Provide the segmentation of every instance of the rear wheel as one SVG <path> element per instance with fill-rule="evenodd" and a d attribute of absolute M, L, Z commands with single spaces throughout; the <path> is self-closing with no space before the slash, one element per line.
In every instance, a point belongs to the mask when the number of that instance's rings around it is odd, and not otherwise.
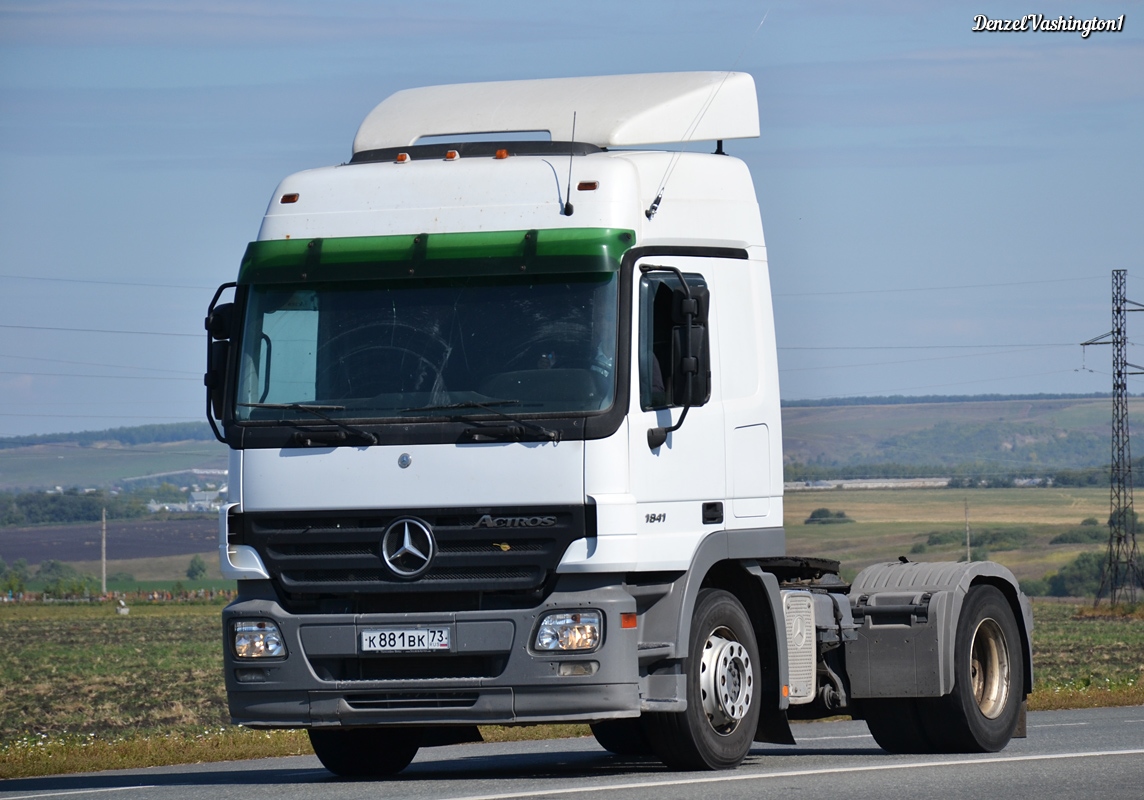
<path fill-rule="evenodd" d="M 749 751 L 757 727 L 760 708 L 757 696 L 759 660 L 757 644 L 749 617 L 737 597 L 725 591 L 707 589 L 699 592 L 692 620 L 688 655 L 685 664 L 688 709 L 680 713 L 652 713 L 642 717 L 647 737 L 656 755 L 670 768 L 680 770 L 732 769 L 741 763 Z"/>
<path fill-rule="evenodd" d="M 954 692 L 934 703 L 933 712 L 925 719 L 927 732 L 941 750 L 953 752 L 995 752 L 1004 748 L 1012 737 L 1018 723 L 1023 696 L 1024 666 L 1020 633 L 1011 607 L 1000 590 L 993 586 L 979 585 L 970 590 L 962 607 L 956 635 Z"/>
<path fill-rule="evenodd" d="M 591 724 L 591 728 L 593 735 L 602 748 L 614 754 L 622 756 L 644 756 L 651 755 L 653 751 L 640 718 L 609 720 Z"/>
<path fill-rule="evenodd" d="M 395 774 L 404 769 L 414 758 L 420 746 L 424 732 L 417 728 L 310 728 L 308 732 L 313 750 L 325 768 L 339 777 L 382 777 Z"/>
<path fill-rule="evenodd" d="M 967 595 L 958 620 L 955 643 L 954 688 L 950 694 L 939 698 L 895 698 L 863 702 L 863 712 L 872 735 L 882 748 L 893 753 L 997 752 L 1008 744 L 1018 724 L 1024 683 L 1024 664 L 1019 630 L 1011 607 L 1000 590 L 992 586 L 980 585 L 972 588 Z"/>

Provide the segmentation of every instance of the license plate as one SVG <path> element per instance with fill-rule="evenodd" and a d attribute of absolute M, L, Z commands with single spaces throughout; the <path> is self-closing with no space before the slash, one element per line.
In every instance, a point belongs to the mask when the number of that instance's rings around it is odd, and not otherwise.
<path fill-rule="evenodd" d="M 360 634 L 361 640 L 361 648 L 363 652 L 387 652 L 396 653 L 450 651 L 450 627 L 413 628 L 409 627 L 391 628 L 362 630 Z"/>

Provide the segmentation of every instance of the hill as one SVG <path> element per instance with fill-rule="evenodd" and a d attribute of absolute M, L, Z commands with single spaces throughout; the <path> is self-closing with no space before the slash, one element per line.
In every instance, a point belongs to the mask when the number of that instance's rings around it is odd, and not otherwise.
<path fill-rule="evenodd" d="M 203 423 L 178 423 L 169 425 L 153 425 L 97 431 L 0 438 L 0 490 L 19 490 L 61 487 L 99 488 L 119 485 L 132 479 L 157 480 L 163 476 L 197 469 L 216 470 L 226 469 L 228 456 L 226 447 L 215 440 L 208 426 Z"/>
<path fill-rule="evenodd" d="M 1051 399 L 1039 398 L 1008 399 L 950 398 L 934 401 L 924 397 L 911 404 L 892 397 L 893 402 L 879 403 L 872 397 L 863 405 L 825 403 L 819 406 L 783 404 L 784 463 L 834 468 L 891 464 L 917 468 L 918 473 L 950 474 L 959 466 L 974 465 L 982 472 L 1045 472 L 1104 467 L 1110 462 L 1111 401 L 1108 397 L 1076 396 L 1055 396 Z M 1129 398 L 1130 423 L 1139 430 L 1144 423 L 1144 398 Z"/>
<path fill-rule="evenodd" d="M 1007 397 L 991 395 L 974 397 L 848 398 L 822 401 L 813 406 L 809 401 L 784 402 L 782 411 L 784 456 L 789 471 L 799 466 L 823 473 L 822 477 L 902 477 L 965 474 L 983 475 L 1038 474 L 1105 467 L 1109 463 L 1111 402 L 1108 396 L 1076 395 L 1036 395 Z M 88 432 L 0 438 L 0 490 L 64 487 L 98 488 L 116 485 L 128 479 L 199 469 L 225 469 L 228 449 L 216 441 L 205 423 L 178 423 Z M 1144 430 L 1144 397 L 1129 399 L 1130 421 L 1137 430 Z"/>

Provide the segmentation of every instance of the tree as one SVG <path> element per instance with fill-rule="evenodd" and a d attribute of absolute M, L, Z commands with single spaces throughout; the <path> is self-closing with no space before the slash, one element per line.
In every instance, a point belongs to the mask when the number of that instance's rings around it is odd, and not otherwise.
<path fill-rule="evenodd" d="M 824 507 L 813 510 L 803 524 L 828 524 L 845 523 L 854 522 L 842 511 L 832 512 L 830 509 Z"/>
<path fill-rule="evenodd" d="M 206 577 L 207 570 L 207 566 L 204 560 L 197 554 L 192 557 L 186 573 L 187 577 L 191 580 L 200 580 Z"/>
<path fill-rule="evenodd" d="M 44 593 L 56 597 L 79 597 L 91 594 L 97 587 L 96 579 L 92 576 L 80 573 L 68 564 L 55 560 L 45 560 L 41 564 L 37 574 L 37 579 L 44 582 Z"/>
<path fill-rule="evenodd" d="M 1095 597 L 1101 585 L 1105 564 L 1104 555 L 1094 552 L 1087 552 L 1079 554 L 1075 560 L 1065 565 L 1055 574 L 1048 576 L 1049 594 L 1053 596 Z"/>

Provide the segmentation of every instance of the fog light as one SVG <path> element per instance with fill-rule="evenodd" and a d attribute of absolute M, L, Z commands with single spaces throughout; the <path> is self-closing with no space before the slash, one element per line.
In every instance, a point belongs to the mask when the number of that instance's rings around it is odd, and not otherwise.
<path fill-rule="evenodd" d="M 550 614 L 542 618 L 535 640 L 536 650 L 554 651 L 590 650 L 598 646 L 601 638 L 602 617 L 599 611 L 563 612 Z"/>
<path fill-rule="evenodd" d="M 563 677 L 576 676 L 590 676 L 596 674 L 599 668 L 599 663 L 595 661 L 575 662 L 577 661 L 567 661 L 560 664 L 558 668 L 558 674 Z"/>
<path fill-rule="evenodd" d="M 235 677 L 238 682 L 243 683 L 266 682 L 270 670 L 262 668 L 240 668 L 235 670 Z"/>
<path fill-rule="evenodd" d="M 286 653 L 284 641 L 278 627 L 275 623 L 267 621 L 238 621 L 233 624 L 235 654 L 240 658 L 284 657 Z"/>

